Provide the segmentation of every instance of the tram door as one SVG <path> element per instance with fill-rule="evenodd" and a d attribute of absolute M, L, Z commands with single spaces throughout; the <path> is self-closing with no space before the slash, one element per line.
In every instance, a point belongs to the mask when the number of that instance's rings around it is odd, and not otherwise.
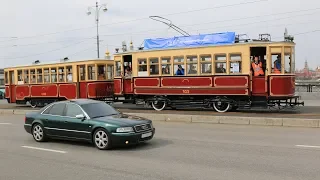
<path fill-rule="evenodd" d="M 123 93 L 126 94 L 131 94 L 133 93 L 133 89 L 132 70 L 132 55 L 124 55 L 123 58 L 123 66 L 124 71 L 123 76 L 124 74 L 122 81 L 122 85 Z"/>
<path fill-rule="evenodd" d="M 253 63 L 256 61 L 254 60 L 255 56 L 258 56 L 259 62 L 260 63 L 262 64 L 262 69 L 264 73 L 264 75 L 262 76 L 254 76 L 254 74 L 251 75 L 252 79 L 251 84 L 252 82 L 252 87 L 251 92 L 253 96 L 266 96 L 267 94 L 267 78 L 268 76 L 266 74 L 266 64 L 267 60 L 266 51 L 266 47 L 251 47 L 250 49 L 251 53 L 251 66 L 253 66 L 252 63 Z M 253 70 L 253 67 L 250 68 Z"/>
<path fill-rule="evenodd" d="M 14 81 L 14 76 L 15 78 L 14 73 L 14 71 L 9 71 L 9 78 L 8 76 L 9 80 L 8 78 L 9 82 L 10 96 L 10 101 L 11 103 L 15 103 L 16 101 L 16 95 Z"/>

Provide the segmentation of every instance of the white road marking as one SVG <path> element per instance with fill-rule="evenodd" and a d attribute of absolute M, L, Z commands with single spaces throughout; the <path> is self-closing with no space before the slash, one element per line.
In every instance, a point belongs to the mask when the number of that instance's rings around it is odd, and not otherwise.
<path fill-rule="evenodd" d="M 59 153 L 68 153 L 65 151 L 56 150 L 52 149 L 48 149 L 36 147 L 26 146 L 21 146 L 21 147 L 30 149 L 34 149 L 38 150 L 47 151 Z"/>
<path fill-rule="evenodd" d="M 313 148 L 320 148 L 320 146 L 316 146 L 304 145 L 295 145 L 298 147 Z"/>
<path fill-rule="evenodd" d="M 0 125 L 11 125 L 13 123 L 0 123 Z"/>

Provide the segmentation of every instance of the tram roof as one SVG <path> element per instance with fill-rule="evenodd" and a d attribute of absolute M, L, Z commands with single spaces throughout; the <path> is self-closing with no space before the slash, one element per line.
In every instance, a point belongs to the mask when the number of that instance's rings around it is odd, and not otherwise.
<path fill-rule="evenodd" d="M 182 47 L 164 48 L 147 49 L 139 50 L 129 51 L 114 53 L 114 55 L 126 55 L 136 53 L 146 52 L 161 51 L 177 50 L 186 49 L 193 49 L 202 48 L 215 47 L 234 46 L 248 45 L 249 46 L 264 46 L 272 44 L 282 44 L 295 45 L 295 42 L 285 41 L 252 41 L 250 42 L 243 42 L 224 44 L 220 44 L 200 46 L 194 46 Z"/>
<path fill-rule="evenodd" d="M 71 59 L 67 60 L 63 60 L 55 61 L 43 62 L 32 64 L 34 62 L 32 62 L 29 64 L 15 66 L 3 68 L 6 69 L 17 68 L 21 68 L 37 66 L 38 66 L 55 65 L 60 66 L 64 64 L 80 63 L 83 62 L 90 62 L 107 61 L 113 61 L 113 59 L 110 60 L 106 59 L 77 59 L 71 60 L 73 59 L 69 60 Z"/>

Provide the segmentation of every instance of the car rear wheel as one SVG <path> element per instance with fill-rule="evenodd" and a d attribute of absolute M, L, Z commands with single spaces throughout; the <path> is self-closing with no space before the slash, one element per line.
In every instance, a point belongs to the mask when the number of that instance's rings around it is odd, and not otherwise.
<path fill-rule="evenodd" d="M 43 126 L 41 124 L 37 123 L 38 124 L 33 125 L 32 129 L 32 133 L 33 137 L 35 140 L 35 141 L 40 142 L 42 142 L 46 140 L 46 135 L 44 131 Z"/>
<path fill-rule="evenodd" d="M 110 149 L 111 147 L 111 145 L 107 131 L 101 128 L 100 128 L 96 130 L 94 134 L 93 139 L 95 145 L 98 149 L 103 150 Z"/>

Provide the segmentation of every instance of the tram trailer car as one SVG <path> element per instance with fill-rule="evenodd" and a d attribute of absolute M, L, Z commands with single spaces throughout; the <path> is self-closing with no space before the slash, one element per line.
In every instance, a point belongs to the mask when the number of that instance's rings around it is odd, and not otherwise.
<path fill-rule="evenodd" d="M 66 61 L 47 63 L 36 62 L 32 65 L 20 66 L 17 67 L 5 68 L 5 86 L 6 98 L 9 103 L 23 104 L 30 103 L 32 107 L 41 107 L 53 102 L 70 99 L 87 98 L 100 100 L 101 99 L 113 99 L 113 60 L 88 60 L 72 61 L 66 60 Z"/>
<path fill-rule="evenodd" d="M 295 94 L 295 43 L 289 38 L 279 42 L 274 42 L 270 41 L 272 35 L 266 34 L 259 34 L 260 38 L 256 40 L 247 40 L 243 42 L 233 32 L 210 34 L 168 38 L 148 39 L 144 40 L 144 50 L 140 50 L 132 52 L 125 51 L 114 55 L 115 66 L 114 87 L 114 95 L 130 99 L 136 104 L 151 105 L 155 110 L 160 111 L 167 107 L 173 108 L 188 107 L 208 107 L 220 112 L 225 112 L 239 108 L 247 108 L 245 109 L 258 108 L 266 109 L 272 107 L 282 109 L 293 108 L 299 105 L 304 105 Z M 255 57 L 259 62 L 262 73 L 260 76 L 256 76 L 254 72 L 257 68 L 253 65 Z M 183 71 L 179 72 L 180 67 Z"/>

